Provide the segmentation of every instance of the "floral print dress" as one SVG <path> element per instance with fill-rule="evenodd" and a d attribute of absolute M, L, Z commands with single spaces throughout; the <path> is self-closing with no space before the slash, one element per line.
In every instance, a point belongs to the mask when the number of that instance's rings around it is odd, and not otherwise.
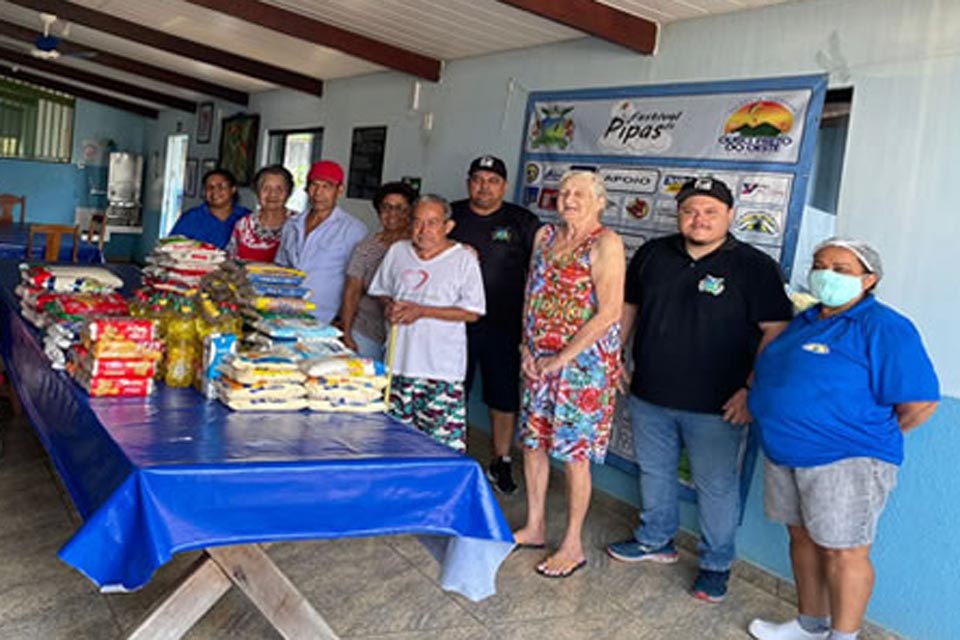
<path fill-rule="evenodd" d="M 524 379 L 521 409 L 521 442 L 526 448 L 545 448 L 553 458 L 567 462 L 590 460 L 602 463 L 606 455 L 614 411 L 617 378 L 620 370 L 620 328 L 617 322 L 597 341 L 560 370 L 537 380 Z M 598 228 L 570 253 L 562 256 L 553 256 L 551 251 L 558 234 L 557 226 L 547 225 L 541 245 L 536 251 L 527 284 L 523 339 L 533 357 L 548 357 L 559 353 L 580 329 L 598 312 L 598 300 L 591 274 L 591 249 L 604 228 Z"/>

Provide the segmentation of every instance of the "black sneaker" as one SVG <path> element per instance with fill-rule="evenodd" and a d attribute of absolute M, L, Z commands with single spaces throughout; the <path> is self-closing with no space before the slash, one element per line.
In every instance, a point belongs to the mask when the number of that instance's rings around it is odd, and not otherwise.
<path fill-rule="evenodd" d="M 513 494 L 518 488 L 512 477 L 512 467 L 511 462 L 501 457 L 496 457 L 490 464 L 487 471 L 487 476 L 495 490 L 506 495 Z"/>

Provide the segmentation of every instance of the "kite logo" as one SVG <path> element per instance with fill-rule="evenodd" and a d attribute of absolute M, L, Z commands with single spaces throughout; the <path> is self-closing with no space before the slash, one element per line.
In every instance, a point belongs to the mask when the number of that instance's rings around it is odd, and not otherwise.
<path fill-rule="evenodd" d="M 793 140 L 789 135 L 794 125 L 794 113 L 788 106 L 776 100 L 755 100 L 741 106 L 728 117 L 724 125 L 723 133 L 718 141 L 729 153 L 775 153 L 792 144 Z"/>
<path fill-rule="evenodd" d="M 531 146 L 534 150 L 540 147 L 566 149 L 573 139 L 574 129 L 574 123 L 570 114 L 574 111 L 574 106 L 565 106 L 554 105 L 547 107 L 538 107 L 534 113 L 534 119 L 530 134 Z"/>

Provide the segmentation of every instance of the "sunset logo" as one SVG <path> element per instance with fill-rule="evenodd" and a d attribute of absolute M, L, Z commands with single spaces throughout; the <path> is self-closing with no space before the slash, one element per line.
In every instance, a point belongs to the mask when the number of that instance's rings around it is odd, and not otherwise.
<path fill-rule="evenodd" d="M 790 145 L 793 141 L 789 134 L 794 124 L 794 115 L 791 109 L 783 103 L 771 100 L 758 100 L 742 105 L 727 118 L 722 136 L 718 139 L 728 152 L 774 153 L 785 147 Z"/>

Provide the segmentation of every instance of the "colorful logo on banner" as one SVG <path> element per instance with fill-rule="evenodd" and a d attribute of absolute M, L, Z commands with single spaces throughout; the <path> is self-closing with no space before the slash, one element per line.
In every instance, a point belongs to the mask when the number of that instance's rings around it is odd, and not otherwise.
<path fill-rule="evenodd" d="M 723 134 L 719 139 L 726 151 L 737 153 L 776 153 L 793 143 L 793 139 L 788 135 L 794 126 L 794 115 L 790 107 L 778 101 L 768 100 L 758 100 L 742 105 L 727 118 Z"/>
<path fill-rule="evenodd" d="M 665 111 L 656 109 L 638 110 L 632 101 L 623 101 L 613 106 L 610 117 L 604 132 L 598 141 L 599 146 L 614 150 L 631 150 L 641 152 L 663 152 L 670 148 L 673 140 L 671 133 L 677 126 L 683 114 L 683 110 Z"/>
<path fill-rule="evenodd" d="M 539 107 L 539 114 L 535 113 L 532 129 L 530 133 L 531 147 L 535 149 L 540 147 L 565 149 L 573 141 L 574 123 L 570 114 L 574 111 L 574 106 L 565 106 L 554 105 L 549 107 Z"/>

